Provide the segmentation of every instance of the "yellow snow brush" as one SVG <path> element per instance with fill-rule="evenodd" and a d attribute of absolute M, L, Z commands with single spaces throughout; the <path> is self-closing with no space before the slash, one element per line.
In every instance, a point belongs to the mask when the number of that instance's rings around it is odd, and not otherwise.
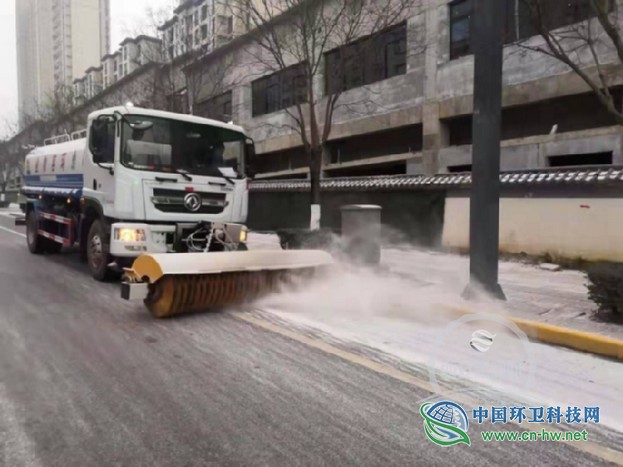
<path fill-rule="evenodd" d="M 128 300 L 142 299 L 151 313 L 158 318 L 170 317 L 182 313 L 204 311 L 247 302 L 277 290 L 282 285 L 289 282 L 295 277 L 311 277 L 317 270 L 330 266 L 333 262 L 331 255 L 323 251 L 313 250 L 261 250 L 255 251 L 196 253 L 146 254 L 137 258 L 131 267 L 125 270 L 121 296 Z"/>

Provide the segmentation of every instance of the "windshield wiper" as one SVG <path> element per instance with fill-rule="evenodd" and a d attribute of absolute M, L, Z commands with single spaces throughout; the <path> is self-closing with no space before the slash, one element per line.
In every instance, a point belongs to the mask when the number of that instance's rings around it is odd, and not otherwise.
<path fill-rule="evenodd" d="M 181 175 L 188 181 L 193 181 L 193 179 L 190 175 L 189 176 L 187 171 L 180 169 L 172 168 L 172 170 L 176 173 Z"/>
<path fill-rule="evenodd" d="M 235 183 L 232 178 L 227 173 L 226 169 L 234 170 L 229 167 L 219 167 L 218 170 L 220 173 L 221 177 L 231 184 L 234 185 Z"/>

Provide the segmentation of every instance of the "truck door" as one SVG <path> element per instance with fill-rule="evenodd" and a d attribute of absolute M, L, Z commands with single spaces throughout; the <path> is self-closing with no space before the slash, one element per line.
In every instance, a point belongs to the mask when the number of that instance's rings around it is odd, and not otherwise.
<path fill-rule="evenodd" d="M 87 155 L 84 166 L 84 196 L 98 201 L 106 216 L 114 217 L 114 169 L 116 136 L 116 124 L 112 116 L 108 118 L 101 116 L 91 122 L 88 133 Z"/>

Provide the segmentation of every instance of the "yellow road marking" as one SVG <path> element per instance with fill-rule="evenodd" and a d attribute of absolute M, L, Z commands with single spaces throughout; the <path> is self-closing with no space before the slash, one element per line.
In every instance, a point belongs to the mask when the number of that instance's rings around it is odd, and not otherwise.
<path fill-rule="evenodd" d="M 320 339 L 307 336 L 244 312 L 232 312 L 231 315 L 237 319 L 273 333 L 286 337 L 315 349 L 378 373 L 415 386 L 426 391 L 442 397 L 446 394 L 452 394 L 452 399 L 462 404 L 472 406 L 480 405 L 475 400 L 464 394 L 455 394 L 449 388 L 445 388 L 443 393 L 436 392 L 432 383 L 390 366 L 372 360 L 360 355 L 339 348 Z M 574 442 L 570 441 L 558 441 L 574 448 L 608 462 L 623 465 L 623 452 L 614 450 L 591 441 Z M 552 432 L 566 432 L 552 427 L 547 429 Z M 523 430 L 527 429 L 513 421 L 510 422 Z"/>
<path fill-rule="evenodd" d="M 616 359 L 623 361 L 623 341 L 595 334 L 540 322 L 531 321 L 510 316 L 505 318 L 515 324 L 530 337 L 536 340 L 546 343 L 561 346 Z M 443 310 L 447 310 L 451 312 L 464 315 L 474 314 L 478 311 L 470 308 L 446 305 L 440 305 L 436 306 Z"/>

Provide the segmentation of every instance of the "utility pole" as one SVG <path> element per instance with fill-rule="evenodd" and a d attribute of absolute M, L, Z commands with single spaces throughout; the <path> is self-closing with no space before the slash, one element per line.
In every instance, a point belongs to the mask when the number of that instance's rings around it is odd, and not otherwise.
<path fill-rule="evenodd" d="M 468 298 L 481 289 L 498 299 L 506 299 L 498 281 L 499 239 L 500 157 L 501 123 L 503 43 L 505 2 L 500 0 L 474 0 L 474 9 L 472 19 L 472 45 L 475 59 L 473 121 L 472 178 L 470 204 L 470 282 L 463 295 Z"/>

